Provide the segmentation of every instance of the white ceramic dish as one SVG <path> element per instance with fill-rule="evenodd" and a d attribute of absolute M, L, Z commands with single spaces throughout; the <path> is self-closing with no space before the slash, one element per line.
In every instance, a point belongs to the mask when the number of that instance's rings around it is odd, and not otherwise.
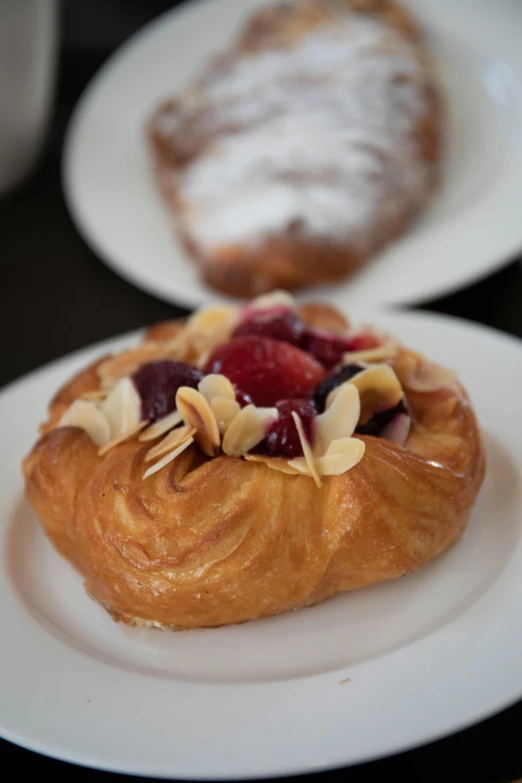
<path fill-rule="evenodd" d="M 413 229 L 350 280 L 318 291 L 322 298 L 341 305 L 362 301 L 383 304 L 414 303 L 448 293 L 495 270 L 522 248 L 522 86 L 522 53 L 519 32 L 522 27 L 522 4 L 509 0 L 406 0 L 421 20 L 440 69 L 448 113 L 447 145 L 441 188 L 431 208 L 417 222 Z M 156 189 L 143 130 L 147 118 L 160 101 L 181 89 L 211 54 L 227 44 L 255 3 L 242 0 L 201 0 L 166 13 L 138 33 L 117 52 L 94 79 L 81 100 L 69 129 L 64 158 L 64 184 L 68 204 L 79 229 L 104 261 L 125 278 L 150 293 L 173 303 L 196 307 L 217 297 L 200 282 L 195 268 L 175 238 L 172 223 Z"/>
<path fill-rule="evenodd" d="M 334 598 L 316 607 L 241 626 L 177 633 L 128 628 L 114 621 L 84 593 L 80 576 L 52 549 L 24 498 L 19 463 L 32 444 L 47 401 L 60 383 L 95 356 L 128 343 L 129 337 L 90 348 L 38 371 L 0 393 L 1 462 L 0 479 L 0 614 L 4 631 L 0 648 L 0 733 L 9 740 L 47 754 L 94 767 L 149 776 L 202 779 L 252 778 L 308 772 L 364 761 L 424 743 L 464 727 L 508 705 L 522 695 L 522 530 L 522 457 L 519 395 L 522 384 L 522 344 L 512 338 L 463 322 L 417 313 L 374 315 L 366 312 L 363 317 L 385 327 L 416 349 L 459 370 L 484 427 L 489 462 L 487 477 L 463 539 L 445 554 L 408 578 Z"/>

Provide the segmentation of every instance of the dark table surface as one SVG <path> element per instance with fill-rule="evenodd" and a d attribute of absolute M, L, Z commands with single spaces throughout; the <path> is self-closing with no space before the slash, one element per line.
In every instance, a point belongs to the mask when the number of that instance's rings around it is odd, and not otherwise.
<path fill-rule="evenodd" d="M 188 311 L 165 304 L 130 286 L 102 264 L 75 229 L 65 206 L 60 177 L 61 152 L 65 129 L 74 105 L 92 75 L 121 42 L 155 15 L 175 4 L 164 0 L 62 0 L 61 43 L 55 107 L 47 143 L 39 165 L 27 182 L 16 192 L 0 200 L 0 258 L 4 275 L 0 291 L 0 322 L 3 360 L 0 364 L 0 386 L 42 364 L 88 344 L 162 319 L 183 315 Z M 359 783 L 396 777 L 404 781 L 446 780 L 479 783 L 504 783 L 522 775 L 522 702 L 469 729 L 419 749 L 349 769 L 310 776 L 321 779 L 321 783 L 341 778 Z M 506 259 L 506 267 L 496 274 L 453 295 L 427 303 L 423 309 L 464 317 L 522 337 L 522 267 L 519 259 Z M 75 779 L 98 781 L 113 774 L 76 767 L 44 757 L 0 740 L 0 770 L 12 760 L 19 775 L 73 775 Z M 30 710 L 30 694 L 21 694 Z"/>

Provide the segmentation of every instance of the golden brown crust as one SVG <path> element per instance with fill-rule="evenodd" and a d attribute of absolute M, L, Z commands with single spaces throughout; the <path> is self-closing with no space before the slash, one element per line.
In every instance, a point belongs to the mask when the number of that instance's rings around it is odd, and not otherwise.
<path fill-rule="evenodd" d="M 257 11 L 251 18 L 239 38 L 226 53 L 216 58 L 200 80 L 179 97 L 164 102 L 152 116 L 147 129 L 160 191 L 176 218 L 179 237 L 188 254 L 197 264 L 205 281 L 218 290 L 236 297 L 252 297 L 276 288 L 292 290 L 316 284 L 332 283 L 352 273 L 405 230 L 413 217 L 427 206 L 437 185 L 442 142 L 442 103 L 417 24 L 409 11 L 390 0 L 302 0 L 298 3 L 279 3 Z M 185 218 L 192 210 L 192 205 L 184 200 L 177 184 L 177 176 L 207 148 L 214 138 L 212 127 L 206 127 L 195 114 L 178 133 L 163 132 L 163 119 L 183 114 L 185 101 L 205 85 L 206 78 L 219 79 L 220 69 L 225 69 L 235 60 L 249 57 L 265 49 L 292 47 L 301 38 L 340 10 L 351 10 L 379 17 L 414 47 L 416 61 L 426 74 L 423 102 L 425 107 L 412 134 L 412 139 L 425 170 L 425 184 L 413 202 L 398 190 L 393 195 L 391 208 L 389 202 L 381 205 L 373 222 L 370 237 L 363 242 L 300 235 L 291 224 L 283 231 L 269 236 L 254 244 L 236 242 L 224 243 L 205 251 L 187 227 Z"/>
<path fill-rule="evenodd" d="M 484 475 L 485 461 L 481 433 L 465 391 L 457 384 L 422 393 L 412 390 L 412 366 L 422 372 L 427 360 L 402 348 L 392 363 L 406 394 L 415 422 L 406 448 L 375 437 L 363 437 L 367 448 L 361 463 L 343 475 L 325 478 L 319 490 L 310 478 L 284 474 L 261 464 L 223 456 L 208 460 L 194 444 L 160 472 L 142 481 L 148 444 L 126 441 L 100 459 L 95 445 L 83 431 L 70 427 L 53 429 L 41 437 L 23 463 L 27 494 L 53 544 L 84 576 L 88 592 L 118 620 L 131 624 L 178 629 L 242 622 L 317 603 L 335 594 L 410 573 L 446 549 L 461 536 Z M 56 421 L 65 401 L 93 388 L 92 367 L 72 379 L 51 404 L 50 421 Z M 319 305 L 309 307 L 309 319 L 325 323 Z M 158 328 L 169 339 L 172 328 L 165 324 Z"/>

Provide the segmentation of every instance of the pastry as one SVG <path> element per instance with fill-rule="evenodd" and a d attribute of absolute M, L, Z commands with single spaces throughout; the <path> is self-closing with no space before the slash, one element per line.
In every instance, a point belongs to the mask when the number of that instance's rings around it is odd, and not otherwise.
<path fill-rule="evenodd" d="M 435 74 L 411 13 L 391 0 L 289 0 L 254 11 L 238 39 L 177 96 L 163 103 L 149 120 L 148 133 L 159 187 L 175 220 L 181 240 L 209 284 L 232 296 L 249 297 L 278 288 L 290 289 L 342 279 L 405 229 L 411 218 L 427 205 L 436 184 L 441 142 L 441 104 Z"/>
<path fill-rule="evenodd" d="M 290 294 L 276 291 L 241 308 L 211 307 L 182 320 L 152 326 L 140 346 L 103 358 L 70 380 L 51 402 L 48 421 L 23 466 L 28 497 L 54 546 L 82 573 L 88 593 L 118 620 L 136 626 L 181 629 L 239 623 L 315 604 L 335 594 L 412 573 L 460 538 L 482 481 L 486 464 L 481 434 L 471 404 L 455 375 L 368 326 L 357 331 L 337 310 L 321 304 L 296 305 Z"/>

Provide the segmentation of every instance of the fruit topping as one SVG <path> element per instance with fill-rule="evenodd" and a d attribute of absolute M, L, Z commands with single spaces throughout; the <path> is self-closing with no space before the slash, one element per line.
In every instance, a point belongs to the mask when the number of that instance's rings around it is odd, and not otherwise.
<path fill-rule="evenodd" d="M 401 446 L 404 446 L 408 438 L 412 421 L 410 416 L 404 413 L 398 413 L 395 417 L 382 432 L 382 437 Z"/>
<path fill-rule="evenodd" d="M 321 382 L 315 391 L 314 396 L 314 401 L 318 412 L 321 413 L 325 410 L 326 404 L 326 400 L 331 391 L 364 370 L 364 366 L 357 364 L 349 364 L 344 366 L 334 374 L 327 377 Z"/>
<path fill-rule="evenodd" d="M 293 296 L 286 291 L 276 290 L 268 294 L 261 295 L 254 299 L 243 307 L 240 312 L 240 317 L 241 321 L 250 319 L 256 313 L 263 311 L 278 311 L 280 312 L 295 309 L 295 300 Z"/>
<path fill-rule="evenodd" d="M 262 441 L 270 424 L 277 419 L 278 414 L 276 408 L 259 408 L 249 404 L 237 414 L 225 432 L 222 446 L 224 453 L 229 456 L 240 457 L 246 454 Z"/>
<path fill-rule="evenodd" d="M 346 338 L 332 333 L 315 330 L 307 330 L 303 335 L 300 345 L 301 348 L 314 356 L 320 363 L 326 367 L 332 367 L 339 363 L 348 349 L 349 342 Z"/>
<path fill-rule="evenodd" d="M 382 339 L 370 331 L 367 331 L 351 337 L 347 340 L 347 345 L 346 352 L 364 351 L 374 349 L 378 347 L 382 344 Z"/>
<path fill-rule="evenodd" d="M 256 449 L 259 454 L 294 457 L 303 455 L 300 437 L 296 427 L 292 412 L 297 413 L 301 420 L 305 435 L 309 442 L 312 442 L 312 424 L 317 412 L 313 401 L 301 399 L 279 401 L 276 406 L 279 415 L 277 420 L 270 425 L 266 436 Z"/>
<path fill-rule="evenodd" d="M 375 415 L 395 407 L 403 397 L 403 391 L 400 383 L 394 371 L 389 365 L 381 364 L 371 366 L 355 375 L 350 381 L 359 391 L 361 411 L 358 425 L 366 425 Z M 336 394 L 335 389 L 329 396 Z"/>
<path fill-rule="evenodd" d="M 359 462 L 365 451 L 365 442 L 351 436 L 359 418 L 360 408 L 359 395 L 355 387 L 348 380 L 337 389 L 335 395 L 330 395 L 325 412 L 317 416 L 314 423 L 313 441 L 311 445 L 306 437 L 302 423 L 297 413 L 292 412 L 300 438 L 304 457 L 297 457 L 289 461 L 288 466 L 312 477 L 319 486 L 320 476 L 339 475 L 349 470 Z"/>
<path fill-rule="evenodd" d="M 154 422 L 172 412 L 176 407 L 176 394 L 179 388 L 183 386 L 195 388 L 204 376 L 197 368 L 183 362 L 169 361 L 165 360 L 144 364 L 133 374 L 132 380 L 142 400 L 142 418 Z"/>
<path fill-rule="evenodd" d="M 366 424 L 357 426 L 357 434 L 371 435 L 377 437 L 383 437 L 383 434 L 391 423 L 395 420 L 398 415 L 407 415 L 407 411 L 403 398 L 398 404 L 388 409 L 375 414 Z"/>
<path fill-rule="evenodd" d="M 241 337 L 249 335 L 254 335 L 262 337 L 266 337 L 296 345 L 298 345 L 305 330 L 305 326 L 303 322 L 296 313 L 291 310 L 276 312 L 269 310 L 269 311 L 254 312 L 250 318 L 240 323 L 233 333 L 233 337 Z"/>
<path fill-rule="evenodd" d="M 315 359 L 303 351 L 287 343 L 263 337 L 246 336 L 236 338 L 216 348 L 207 361 L 204 369 L 206 373 L 221 373 L 231 380 L 234 385 L 253 400 L 254 404 L 260 406 L 273 406 L 279 400 L 311 397 L 315 389 L 324 377 L 324 369 Z"/>
<path fill-rule="evenodd" d="M 242 409 L 248 405 L 254 404 L 251 397 L 236 386 L 235 385 L 236 399 Z"/>

